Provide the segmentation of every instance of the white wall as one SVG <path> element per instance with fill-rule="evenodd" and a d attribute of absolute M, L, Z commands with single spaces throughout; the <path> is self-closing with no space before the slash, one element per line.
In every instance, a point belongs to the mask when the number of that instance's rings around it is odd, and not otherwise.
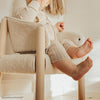
<path fill-rule="evenodd" d="M 98 39 L 100 38 L 99 31 L 100 33 L 100 27 L 99 29 L 100 25 L 100 0 L 67 0 L 67 11 L 66 22 L 67 26 L 66 29 L 72 31 L 79 32 L 84 34 L 88 34 L 91 38 L 92 37 L 93 40 Z"/>
<path fill-rule="evenodd" d="M 0 21 L 2 17 L 3 18 L 5 16 L 10 16 L 11 14 L 12 6 L 13 0 L 0 0 Z"/>
<path fill-rule="evenodd" d="M 93 51 L 89 54 L 92 59 L 93 59 L 94 63 L 93 67 L 86 75 L 86 80 L 87 80 L 86 84 L 88 84 L 88 82 L 91 82 L 100 81 L 100 68 L 99 64 L 100 58 L 100 52 L 99 54 L 100 49 L 99 44 L 100 46 L 100 19 L 99 21 L 100 15 L 100 0 L 66 0 L 67 4 L 67 16 L 65 17 L 66 19 L 66 29 L 67 31 L 71 31 L 81 33 L 87 36 L 88 37 L 92 38 L 92 39 L 94 42 L 94 47 Z M 62 76 L 57 75 L 55 76 L 51 76 L 50 80 L 49 81 L 52 83 L 47 83 L 48 82 L 48 77 L 46 82 L 48 89 L 49 87 L 50 91 L 48 93 L 48 95 L 52 94 L 54 96 L 60 94 L 66 93 L 72 90 L 78 89 L 77 88 L 77 82 L 74 82 L 72 79 L 65 75 L 60 75 Z M 11 7 L 12 3 L 13 0 L 0 0 L 0 20 L 4 15 L 9 16 L 10 14 Z M 52 93 L 50 92 L 51 91 L 52 91 Z M 60 92 L 57 92 L 58 91 Z"/>

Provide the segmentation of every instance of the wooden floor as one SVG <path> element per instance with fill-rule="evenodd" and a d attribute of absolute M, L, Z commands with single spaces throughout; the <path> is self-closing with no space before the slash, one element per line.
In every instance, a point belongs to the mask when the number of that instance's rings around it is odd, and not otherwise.
<path fill-rule="evenodd" d="M 100 100 L 100 82 L 98 82 L 93 84 L 92 84 L 87 87 L 86 88 L 86 100 Z M 50 98 L 52 97 L 45 98 L 45 100 L 78 100 L 78 94 L 77 93 L 79 92 L 75 91 L 71 91 L 73 92 L 70 92 L 61 96 L 54 97 Z M 4 99 L 1 98 L 0 100 L 34 100 L 31 98 L 32 97 L 28 95 L 28 98 L 27 96 L 24 98 L 2 98 Z M 30 97 L 30 98 L 29 99 L 29 97 Z"/>
<path fill-rule="evenodd" d="M 79 100 L 75 97 L 70 97 L 64 96 L 60 96 L 58 97 L 46 99 L 47 100 Z M 100 100 L 100 98 L 96 98 L 91 97 L 87 98 L 85 99 L 87 100 Z"/>
<path fill-rule="evenodd" d="M 79 99 L 75 96 L 65 95 L 60 96 L 51 98 L 47 98 L 44 100 L 77 100 Z M 86 100 L 100 100 L 100 96 L 98 99 L 98 95 L 100 95 L 100 94 L 93 94 L 93 96 L 90 96 L 86 97 Z M 33 100 L 30 98 L 11 98 L 13 99 L 9 98 L 2 98 L 4 99 L 0 99 L 1 100 Z"/>
<path fill-rule="evenodd" d="M 77 94 L 76 96 L 74 93 L 74 92 L 70 94 L 66 94 L 61 96 L 54 97 L 50 98 L 52 97 L 45 98 L 45 100 L 78 100 Z M 87 97 L 86 95 L 86 100 L 100 100 L 100 93 L 89 93 L 91 94 L 88 93 Z M 18 97 L 20 98 L 2 98 L 4 99 L 1 98 L 0 100 L 34 100 L 30 98 L 29 97 L 23 98 Z"/>
<path fill-rule="evenodd" d="M 76 96 L 72 96 L 74 95 L 70 96 L 72 95 L 65 95 L 56 97 L 52 98 L 45 99 L 47 100 L 78 100 L 78 97 Z M 97 94 L 92 94 L 94 95 L 90 94 L 90 95 L 86 97 L 86 100 L 100 100 L 100 97 L 98 97 L 100 94 L 99 92 L 99 94 L 95 93 Z"/>

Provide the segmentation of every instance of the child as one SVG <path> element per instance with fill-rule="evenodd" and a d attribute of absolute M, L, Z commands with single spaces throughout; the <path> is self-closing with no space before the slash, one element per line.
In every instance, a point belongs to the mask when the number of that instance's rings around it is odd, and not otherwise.
<path fill-rule="evenodd" d="M 70 43 L 67 40 L 61 43 L 57 40 L 56 35 L 57 31 L 61 31 L 60 32 L 64 30 L 64 23 L 62 22 L 58 22 L 55 26 L 51 25 L 51 23 L 48 18 L 43 11 L 44 7 L 45 8 L 51 11 L 52 11 L 52 6 L 54 2 L 60 5 L 62 0 L 30 0 L 26 0 L 27 4 L 26 6 L 25 2 L 22 7 L 17 8 L 16 11 L 15 17 L 20 18 L 20 19 L 28 21 L 42 24 L 45 28 L 46 31 L 50 38 L 50 43 L 47 49 L 46 48 L 46 52 L 49 56 L 54 67 L 58 68 L 60 70 L 66 74 L 70 76 L 75 80 L 79 80 L 85 73 L 87 73 L 92 66 L 92 61 L 88 56 L 86 60 L 81 63 L 77 65 L 74 64 L 71 59 L 78 58 L 82 57 L 89 53 L 92 49 L 93 48 L 93 44 L 91 40 L 88 38 L 83 45 L 79 47 L 75 47 Z M 62 12 L 61 8 L 60 11 L 58 8 L 59 12 L 60 13 Z M 70 57 L 67 56 L 69 55 Z"/>

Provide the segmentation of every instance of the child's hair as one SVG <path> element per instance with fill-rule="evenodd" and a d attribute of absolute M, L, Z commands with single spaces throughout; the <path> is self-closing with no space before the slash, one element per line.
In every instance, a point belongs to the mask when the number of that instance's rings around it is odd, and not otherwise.
<path fill-rule="evenodd" d="M 62 16 L 64 13 L 64 0 L 50 0 L 50 6 L 49 4 L 46 8 L 46 12 L 47 11 L 52 14 L 55 15 L 61 14 Z"/>

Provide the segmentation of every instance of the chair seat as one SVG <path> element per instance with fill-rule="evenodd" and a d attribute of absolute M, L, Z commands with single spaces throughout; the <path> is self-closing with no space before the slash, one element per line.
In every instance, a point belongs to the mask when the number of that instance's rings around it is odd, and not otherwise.
<path fill-rule="evenodd" d="M 35 54 L 23 54 L 15 53 L 17 54 L 5 55 L 0 58 L 0 72 L 5 72 L 10 73 L 8 72 L 13 73 L 35 73 L 36 72 L 35 61 Z M 53 67 L 50 60 L 49 56 L 46 54 L 45 55 L 45 73 L 48 74 L 58 74 L 62 73 L 62 72 L 58 70 L 59 69 Z"/>

